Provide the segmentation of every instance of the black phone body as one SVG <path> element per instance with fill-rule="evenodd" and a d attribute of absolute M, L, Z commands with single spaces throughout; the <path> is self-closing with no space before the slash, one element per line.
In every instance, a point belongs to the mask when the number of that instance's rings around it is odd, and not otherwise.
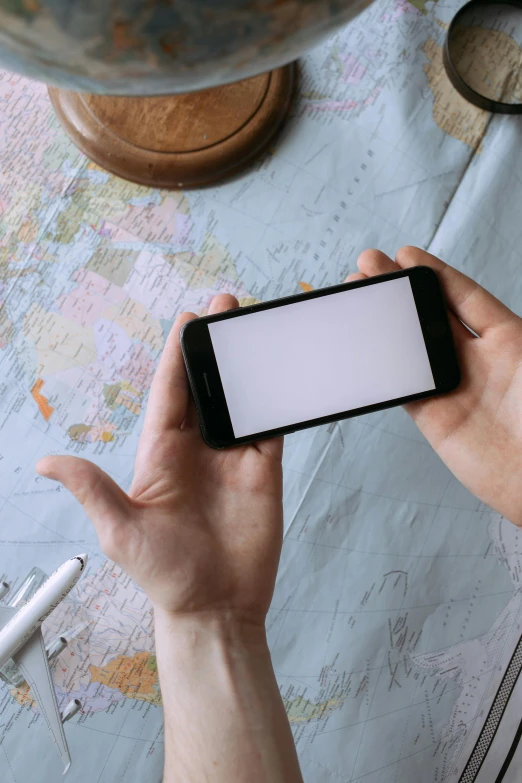
<path fill-rule="evenodd" d="M 196 319 L 185 324 L 180 335 L 181 346 L 203 437 L 210 447 L 223 448 L 243 444 L 449 392 L 456 388 L 460 380 L 458 361 L 441 287 L 436 273 L 429 267 L 415 267 L 410 269 L 296 295 Z"/>

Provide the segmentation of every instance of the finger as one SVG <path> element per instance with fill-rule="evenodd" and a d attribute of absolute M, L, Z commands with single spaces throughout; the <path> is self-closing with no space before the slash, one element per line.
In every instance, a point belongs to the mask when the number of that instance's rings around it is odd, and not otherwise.
<path fill-rule="evenodd" d="M 212 299 L 208 311 L 209 315 L 225 311 L 239 307 L 239 303 L 236 297 L 230 294 L 219 294 Z"/>
<path fill-rule="evenodd" d="M 188 382 L 180 344 L 179 335 L 184 324 L 197 317 L 194 313 L 186 312 L 178 316 L 167 338 L 151 387 L 144 424 L 144 433 L 160 432 L 181 427 L 186 415 L 189 398 Z"/>
<path fill-rule="evenodd" d="M 45 457 L 36 464 L 36 471 L 43 476 L 58 481 L 72 493 L 84 508 L 94 525 L 103 550 L 111 559 L 117 560 L 118 552 L 110 551 L 118 530 L 127 525 L 132 514 L 132 504 L 125 493 L 106 473 L 93 463 L 79 457 Z"/>
<path fill-rule="evenodd" d="M 282 460 L 283 453 L 284 439 L 283 437 L 277 437 L 261 441 L 254 444 L 255 448 L 262 454 L 272 459 L 280 461 Z"/>
<path fill-rule="evenodd" d="M 345 282 L 354 282 L 360 280 L 366 279 L 367 277 L 366 275 L 360 272 L 355 272 L 357 273 L 352 273 L 347 276 L 344 281 Z"/>
<path fill-rule="evenodd" d="M 485 289 L 473 280 L 434 256 L 418 248 L 407 246 L 400 249 L 396 255 L 397 264 L 402 268 L 408 268 L 419 265 L 429 266 L 437 272 L 443 286 L 448 304 L 460 320 L 480 336 L 487 330 L 503 324 L 515 317 L 512 311 Z"/>
<path fill-rule="evenodd" d="M 230 294 L 219 294 L 213 298 L 208 309 L 208 314 L 211 315 L 215 314 L 239 307 L 238 301 L 236 297 Z M 183 423 L 183 429 L 195 429 L 198 425 L 197 414 L 193 402 L 191 401 L 186 412 L 185 420 Z"/>
<path fill-rule="evenodd" d="M 385 254 L 378 250 L 371 249 L 363 252 L 360 256 L 357 263 L 359 268 L 369 277 L 377 275 L 400 271 L 401 267 Z M 455 340 L 458 346 L 469 339 L 474 339 L 473 335 L 467 330 L 454 314 L 450 310 L 449 318 Z"/>
<path fill-rule="evenodd" d="M 357 265 L 360 271 L 367 277 L 399 271 L 400 269 L 389 256 L 378 250 L 374 249 L 370 249 L 363 252 L 358 258 Z"/>

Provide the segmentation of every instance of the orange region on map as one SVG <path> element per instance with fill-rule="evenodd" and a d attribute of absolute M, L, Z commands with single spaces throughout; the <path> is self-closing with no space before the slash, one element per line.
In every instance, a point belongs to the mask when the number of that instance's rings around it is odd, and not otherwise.
<path fill-rule="evenodd" d="M 314 290 L 313 286 L 303 281 L 299 281 L 299 285 L 304 292 L 309 292 Z"/>
<path fill-rule="evenodd" d="M 161 704 L 161 696 L 159 690 L 159 681 L 155 656 L 148 652 L 141 652 L 132 657 L 123 655 L 119 656 L 103 666 L 99 667 L 90 664 L 89 669 L 92 682 L 97 682 L 113 689 L 117 689 L 126 697 L 150 702 L 154 704 Z"/>
<path fill-rule="evenodd" d="M 44 384 L 43 380 L 39 378 L 32 387 L 31 393 L 42 415 L 47 422 L 49 420 L 54 409 L 49 403 L 48 399 L 43 395 L 41 394 L 41 390 Z"/>
<path fill-rule="evenodd" d="M 37 706 L 36 702 L 33 697 L 29 687 L 27 683 L 25 683 L 19 687 L 11 690 L 11 694 L 20 705 L 25 707 L 36 708 Z"/>

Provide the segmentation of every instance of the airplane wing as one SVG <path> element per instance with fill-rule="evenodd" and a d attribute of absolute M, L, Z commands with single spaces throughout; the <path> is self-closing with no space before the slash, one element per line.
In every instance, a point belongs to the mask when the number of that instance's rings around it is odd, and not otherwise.
<path fill-rule="evenodd" d="M 39 628 L 33 635 L 13 657 L 23 674 L 41 711 L 44 716 L 58 751 L 65 766 L 64 775 L 69 768 L 71 761 L 65 736 L 60 712 L 56 698 L 56 694 L 49 667 L 47 655 L 41 631 Z M 7 607 L 0 607 L 0 627 L 6 624 L 16 610 L 12 610 Z M 9 613 L 8 617 L 4 614 L 7 608 Z"/>

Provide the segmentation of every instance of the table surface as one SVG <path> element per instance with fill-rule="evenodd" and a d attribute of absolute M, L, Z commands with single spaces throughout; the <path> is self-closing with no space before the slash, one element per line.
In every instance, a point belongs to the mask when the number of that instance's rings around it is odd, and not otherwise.
<path fill-rule="evenodd" d="M 49 572 L 77 550 L 90 553 L 88 574 L 45 624 L 47 638 L 66 628 L 73 631 L 71 643 L 52 671 L 60 703 L 79 696 L 85 711 L 65 727 L 74 763 L 68 779 L 77 783 L 124 783 L 162 780 L 162 712 L 152 640 L 150 607 L 141 592 L 102 556 L 87 518 L 67 493 L 34 473 L 37 459 L 47 453 L 75 453 L 98 462 L 125 488 L 129 485 L 150 382 L 166 336 L 176 314 L 184 308 L 202 312 L 215 292 L 231 291 L 243 302 L 268 299 L 342 281 L 364 248 L 376 246 L 391 254 L 404 243 L 423 246 L 473 276 L 521 313 L 522 120 L 489 115 L 465 103 L 450 86 L 442 67 L 441 46 L 456 3 L 384 0 L 373 5 L 351 25 L 301 61 L 300 92 L 291 117 L 275 147 L 247 175 L 209 190 L 181 193 L 150 190 L 113 178 L 86 160 L 66 139 L 51 111 L 45 87 L 3 72 L 0 80 L 0 576 L 14 583 L 36 564 Z M 434 783 L 458 777 L 515 644 L 520 613 L 520 533 L 483 506 L 452 477 L 401 410 L 391 410 L 290 436 L 285 445 L 285 544 L 268 629 L 275 667 L 307 782 Z M 62 770 L 36 706 L 23 691 L 13 693 L 0 689 L 0 776 L 3 783 L 58 780 Z"/>

